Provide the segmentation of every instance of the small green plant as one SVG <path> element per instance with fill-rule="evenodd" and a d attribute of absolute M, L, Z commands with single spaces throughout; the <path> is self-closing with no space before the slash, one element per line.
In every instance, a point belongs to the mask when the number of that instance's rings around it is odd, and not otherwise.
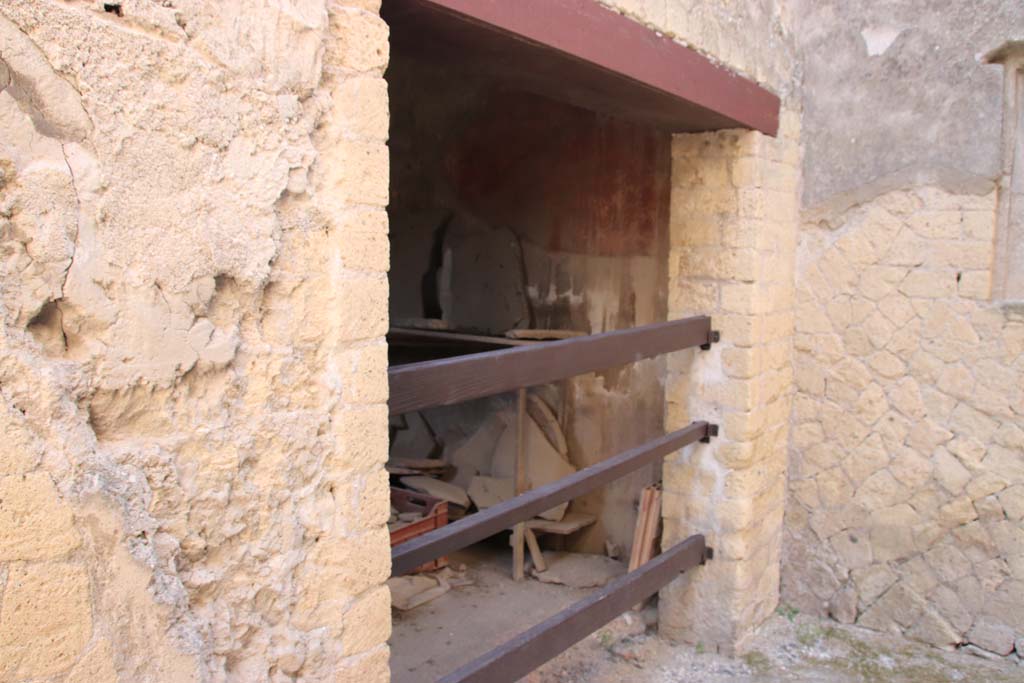
<path fill-rule="evenodd" d="M 599 638 L 601 646 L 606 649 L 610 649 L 614 644 L 614 637 L 611 632 L 607 631 L 601 631 Z"/>
<path fill-rule="evenodd" d="M 821 630 L 817 626 L 811 625 L 803 624 L 798 627 L 796 635 L 797 641 L 804 646 L 810 646 L 818 642 L 821 636 Z"/>
<path fill-rule="evenodd" d="M 836 629 L 832 627 L 823 627 L 813 624 L 800 624 L 797 628 L 796 638 L 799 643 L 805 646 L 810 646 L 815 644 L 824 639 L 830 639 L 837 635 Z"/>
<path fill-rule="evenodd" d="M 763 673 L 767 671 L 771 668 L 771 661 L 767 656 L 759 651 L 755 650 L 743 655 L 743 659 L 747 666 L 755 673 Z"/>
<path fill-rule="evenodd" d="M 696 654 L 704 654 L 705 652 L 705 647 L 703 643 L 699 641 L 698 641 L 695 646 L 695 650 Z"/>
<path fill-rule="evenodd" d="M 778 606 L 775 613 L 784 617 L 790 622 L 794 621 L 796 616 L 799 614 L 799 610 L 783 603 Z"/>

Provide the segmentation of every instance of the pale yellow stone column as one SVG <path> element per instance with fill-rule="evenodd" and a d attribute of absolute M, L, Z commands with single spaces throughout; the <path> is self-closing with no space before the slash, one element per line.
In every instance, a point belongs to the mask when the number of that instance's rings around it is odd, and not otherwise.
<path fill-rule="evenodd" d="M 388 28 L 379 15 L 379 0 L 340 0 L 329 4 L 330 35 L 325 56 L 323 81 L 331 100 L 316 142 L 319 154 L 315 182 L 327 224 L 327 286 L 331 292 L 325 321 L 331 329 L 322 351 L 337 398 L 330 410 L 334 451 L 325 461 L 325 532 L 303 570 L 302 594 L 294 620 L 305 630 L 325 628 L 324 648 L 334 665 L 322 671 L 332 680 L 386 681 L 389 677 L 387 640 L 391 631 L 390 593 L 384 583 L 390 574 L 390 547 L 387 526 L 390 496 L 384 463 L 388 451 L 387 372 L 388 281 L 389 249 L 388 235 L 389 155 L 387 145 L 389 122 L 387 84 L 383 77 L 389 56 Z"/>
<path fill-rule="evenodd" d="M 673 143 L 673 183 L 669 280 L 669 318 L 709 313 L 722 338 L 710 351 L 688 351 L 670 355 L 668 365 L 666 429 L 677 429 L 698 418 L 721 424 L 720 438 L 688 448 L 666 460 L 664 471 L 664 547 L 668 547 L 693 533 L 704 533 L 716 558 L 663 589 L 660 602 L 660 630 L 667 637 L 729 652 L 741 646 L 743 638 L 776 608 L 778 597 L 787 443 L 792 381 L 793 285 L 798 208 L 799 158 L 797 115 L 785 113 L 778 139 L 755 132 L 733 131 L 677 136 Z"/>

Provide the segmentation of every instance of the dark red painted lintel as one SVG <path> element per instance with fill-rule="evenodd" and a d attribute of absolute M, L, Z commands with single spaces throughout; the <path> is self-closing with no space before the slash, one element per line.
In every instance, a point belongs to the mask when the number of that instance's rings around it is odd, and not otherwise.
<path fill-rule="evenodd" d="M 590 0 L 404 0 L 442 11 L 461 19 L 569 57 L 608 73 L 610 81 L 624 77 L 640 85 L 727 119 L 741 127 L 757 130 L 769 135 L 777 134 L 780 102 L 777 96 L 754 82 L 718 65 L 696 52 Z"/>

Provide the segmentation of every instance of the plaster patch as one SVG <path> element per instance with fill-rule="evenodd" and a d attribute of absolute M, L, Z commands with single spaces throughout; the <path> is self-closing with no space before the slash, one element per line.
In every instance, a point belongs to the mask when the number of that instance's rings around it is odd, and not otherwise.
<path fill-rule="evenodd" d="M 867 52 L 869 56 L 878 56 L 884 54 L 904 30 L 889 26 L 878 26 L 876 27 L 869 27 L 862 30 L 861 35 L 864 41 Z"/>

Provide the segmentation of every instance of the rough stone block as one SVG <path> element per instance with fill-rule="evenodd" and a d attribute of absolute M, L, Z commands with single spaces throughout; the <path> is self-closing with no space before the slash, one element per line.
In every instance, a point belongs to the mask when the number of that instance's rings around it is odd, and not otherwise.
<path fill-rule="evenodd" d="M 909 638 L 951 651 L 961 643 L 961 635 L 944 619 L 934 610 L 930 608 L 926 608 L 919 619 L 906 633 Z"/>
<path fill-rule="evenodd" d="M 951 583 L 971 573 L 972 569 L 970 560 L 956 547 L 951 545 L 942 545 L 929 550 L 924 556 L 930 566 L 935 572 L 938 578 L 945 583 Z"/>
<path fill-rule="evenodd" d="M 333 108 L 330 121 L 340 129 L 345 136 L 373 140 L 387 140 L 389 130 L 388 87 L 384 78 L 377 76 L 360 76 L 345 79 L 331 92 Z"/>
<path fill-rule="evenodd" d="M 378 209 L 347 211 L 337 230 L 338 249 L 343 267 L 350 270 L 379 273 L 387 272 L 389 268 L 390 252 L 390 243 L 388 237 L 387 213 Z"/>
<path fill-rule="evenodd" d="M 16 679 L 38 678 L 55 675 L 70 668 L 90 640 L 92 632 L 92 619 L 88 576 L 82 567 L 64 563 L 17 563 L 10 567 L 0 611 L 0 671 Z"/>
<path fill-rule="evenodd" d="M 899 291 L 911 297 L 930 299 L 951 297 L 956 294 L 957 284 L 955 274 L 947 271 L 912 270 L 899 286 Z"/>
<path fill-rule="evenodd" d="M 897 583 L 880 597 L 867 609 L 863 613 L 857 621 L 858 625 L 882 631 L 891 631 L 900 627 L 907 628 L 917 621 L 926 608 L 926 604 L 922 597 L 918 595 L 901 583 Z"/>
<path fill-rule="evenodd" d="M 368 345 L 350 349 L 338 354 L 336 367 L 342 397 L 351 404 L 385 403 L 388 393 L 387 374 L 387 345 L 383 343 L 373 343 Z"/>
<path fill-rule="evenodd" d="M 354 406 L 336 412 L 333 416 L 332 421 L 337 449 L 326 465 L 327 471 L 335 471 L 351 469 L 356 472 L 365 473 L 380 467 L 388 458 L 388 413 L 387 406 L 383 404 L 364 406 Z"/>
<path fill-rule="evenodd" d="M 63 557 L 79 546 L 79 537 L 74 529 L 71 509 L 61 498 L 49 475 L 43 471 L 24 474 L 0 477 L 0 561 L 34 560 L 53 559 Z"/>
<path fill-rule="evenodd" d="M 982 616 L 975 620 L 973 625 L 966 635 L 967 641 L 988 651 L 1004 656 L 1011 654 L 1015 646 L 1015 633 L 1013 628 L 990 617 Z"/>
<path fill-rule="evenodd" d="M 944 448 L 939 448 L 933 457 L 935 465 L 934 474 L 936 480 L 952 495 L 957 495 L 962 491 L 971 478 L 971 473 L 960 462 Z"/>
<path fill-rule="evenodd" d="M 998 500 L 1003 509 L 1007 518 L 1012 521 L 1021 521 L 1024 517 L 1024 485 L 1018 484 L 1004 490 L 998 494 Z"/>
<path fill-rule="evenodd" d="M 359 681 L 359 683 L 390 683 L 389 658 L 390 651 L 386 644 L 377 647 L 372 650 L 345 658 L 332 673 L 337 681 Z"/>
<path fill-rule="evenodd" d="M 969 497 L 960 497 L 941 507 L 939 511 L 939 520 L 941 524 L 947 528 L 962 525 L 977 519 L 977 513 Z"/>
<path fill-rule="evenodd" d="M 865 535 L 855 530 L 847 530 L 833 536 L 830 540 L 831 545 L 847 569 L 851 570 L 869 566 L 873 561 L 871 545 Z"/>
<path fill-rule="evenodd" d="M 79 660 L 68 674 L 67 683 L 118 683 L 118 677 L 114 662 L 112 649 L 109 640 L 101 639 L 87 652 Z"/>
<path fill-rule="evenodd" d="M 345 655 L 358 654 L 385 643 L 391 635 L 391 597 L 387 585 L 372 589 L 366 594 L 356 599 L 355 603 L 343 614 L 342 646 Z"/>
<path fill-rule="evenodd" d="M 915 552 L 913 532 L 913 527 L 921 521 L 917 512 L 908 505 L 904 504 L 872 511 L 870 518 L 870 540 L 874 558 L 878 561 L 898 560 L 908 556 Z"/>
<path fill-rule="evenodd" d="M 337 39 L 337 49 L 328 52 L 324 61 L 328 65 L 359 72 L 382 72 L 388 63 L 389 51 L 388 41 L 389 31 L 387 24 L 375 13 L 348 9 L 343 7 L 339 7 L 329 14 L 330 26 Z"/>
<path fill-rule="evenodd" d="M 0 445 L 0 476 L 11 474 L 23 474 L 35 468 L 42 456 L 42 449 L 25 426 L 13 413 L 13 409 L 5 405 L 0 407 L 0 422 L 3 426 L 4 437 Z"/>

